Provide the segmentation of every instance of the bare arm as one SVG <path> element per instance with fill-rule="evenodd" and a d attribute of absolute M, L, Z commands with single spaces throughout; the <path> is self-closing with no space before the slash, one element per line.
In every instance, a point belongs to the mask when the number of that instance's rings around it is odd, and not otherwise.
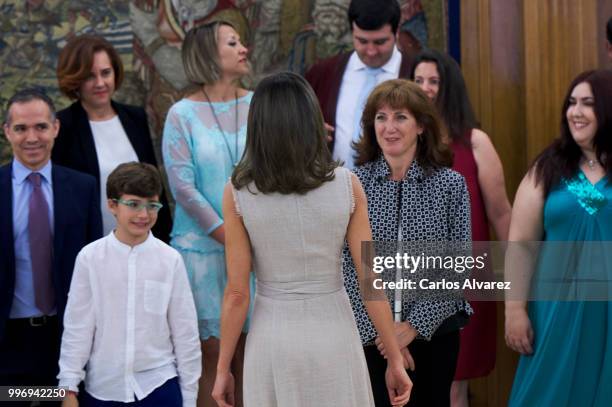
<path fill-rule="evenodd" d="M 227 237 L 225 249 L 226 253 L 227 280 L 222 307 L 220 351 L 217 367 L 217 375 L 213 395 L 219 406 L 226 406 L 233 405 L 234 381 L 230 371 L 230 367 L 238 339 L 247 316 L 250 298 L 249 280 L 252 261 L 250 241 L 241 217 L 237 213 L 231 185 L 228 183 L 225 187 L 223 197 L 223 211 L 225 230 Z"/>
<path fill-rule="evenodd" d="M 487 134 L 475 128 L 472 132 L 472 147 L 474 156 L 478 169 L 478 182 L 483 196 L 487 218 L 492 225 L 498 240 L 507 240 L 510 224 L 511 212 L 511 208 L 506 191 L 503 169 L 500 159 L 490 139 Z"/>
<path fill-rule="evenodd" d="M 362 187 L 356 176 L 351 173 L 353 191 L 355 199 L 355 209 L 350 219 L 346 236 L 361 287 L 362 295 L 367 293 L 364 297 L 364 303 L 368 313 L 374 324 L 385 347 L 388 364 L 388 371 L 393 370 L 397 380 L 403 380 L 403 386 L 398 381 L 394 395 L 388 379 L 387 386 L 390 390 L 390 398 L 394 405 L 401 405 L 408 401 L 412 385 L 404 369 L 402 356 L 398 345 L 389 304 L 386 296 L 382 295 L 380 299 L 372 300 L 372 288 L 364 286 L 373 280 L 373 271 L 362 269 L 362 254 L 361 245 L 363 241 L 372 241 L 372 236 L 367 213 L 367 200 Z M 401 377 L 403 372 L 405 378 Z"/>
<path fill-rule="evenodd" d="M 509 242 L 516 242 L 509 245 L 506 255 L 505 270 L 506 280 L 511 281 L 512 287 L 511 298 L 507 298 L 505 302 L 505 336 L 507 345 L 519 353 L 526 354 L 532 353 L 533 331 L 527 313 L 527 299 L 531 277 L 536 261 L 537 253 L 530 249 L 529 245 L 521 245 L 520 242 L 539 241 L 543 235 L 543 217 L 544 197 L 543 190 L 541 185 L 536 186 L 533 171 L 530 171 L 523 179 L 518 189 L 515 200 L 509 234 Z"/>
<path fill-rule="evenodd" d="M 252 259 L 251 254 L 251 247 L 248 235 L 241 218 L 237 213 L 230 184 L 224 188 L 223 203 L 223 211 L 228 239 L 226 246 L 227 284 L 225 288 L 222 308 L 220 353 L 217 371 L 228 371 L 236 344 L 247 316 L 250 298 L 249 279 Z"/>

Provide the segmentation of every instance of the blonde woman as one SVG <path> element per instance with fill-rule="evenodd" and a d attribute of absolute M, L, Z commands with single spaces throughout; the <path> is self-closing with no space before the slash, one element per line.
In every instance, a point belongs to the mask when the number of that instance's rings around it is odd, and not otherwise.
<path fill-rule="evenodd" d="M 240 86 L 240 80 L 250 72 L 246 49 L 234 27 L 227 22 L 217 21 L 194 28 L 187 33 L 182 50 L 183 63 L 187 78 L 200 89 L 171 106 L 165 125 L 163 139 L 163 154 L 171 190 L 176 201 L 175 223 L 171 235 L 171 245 L 181 252 L 185 261 L 197 309 L 204 368 L 198 398 L 198 406 L 215 406 L 210 395 L 216 374 L 215 368 L 219 350 L 221 304 L 226 283 L 225 246 L 225 229 L 221 206 L 224 185 L 242 155 L 245 143 L 247 115 L 252 93 Z M 242 377 L 242 351 L 245 338 L 242 334 L 232 366 L 238 380 Z M 241 405 L 241 386 L 237 385 L 235 394 L 237 405 Z"/>

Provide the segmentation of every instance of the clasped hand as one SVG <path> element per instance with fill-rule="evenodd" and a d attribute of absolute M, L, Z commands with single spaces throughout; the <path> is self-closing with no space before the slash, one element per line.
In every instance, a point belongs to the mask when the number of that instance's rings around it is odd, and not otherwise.
<path fill-rule="evenodd" d="M 408 349 L 408 345 L 417 337 L 417 331 L 407 322 L 395 322 L 394 326 L 398 344 L 401 352 L 404 363 L 404 367 L 413 371 L 415 370 L 415 363 Z M 379 336 L 374 340 L 378 350 L 382 356 L 386 358 L 386 351 L 383 343 Z"/>

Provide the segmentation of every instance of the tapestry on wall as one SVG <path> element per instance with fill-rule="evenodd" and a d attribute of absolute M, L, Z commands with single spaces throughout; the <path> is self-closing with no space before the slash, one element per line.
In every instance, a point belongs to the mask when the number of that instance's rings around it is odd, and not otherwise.
<path fill-rule="evenodd" d="M 0 0 L 0 113 L 4 119 L 6 101 L 16 90 L 28 86 L 38 86 L 45 89 L 60 110 L 70 104 L 69 100 L 61 95 L 57 87 L 55 69 L 58 55 L 67 40 L 73 36 L 88 33 L 101 35 L 111 42 L 119 52 L 125 67 L 126 78 L 115 96 L 116 101 L 137 105 L 145 105 L 148 113 L 155 145 L 159 148 L 161 131 L 167 110 L 190 89 L 181 66 L 180 47 L 186 31 L 190 28 L 215 19 L 225 19 L 235 26 L 249 49 L 253 72 L 248 84 L 253 87 L 261 77 L 274 71 L 287 70 L 303 73 L 314 61 L 352 49 L 350 31 L 346 16 L 350 0 L 57 0 Z M 402 19 L 400 26 L 400 43 L 408 46 L 416 41 L 420 45 L 445 50 L 447 46 L 447 12 L 445 0 L 400 0 Z M 11 154 L 6 138 L 2 136 L 0 140 L 0 165 L 10 160 Z"/>

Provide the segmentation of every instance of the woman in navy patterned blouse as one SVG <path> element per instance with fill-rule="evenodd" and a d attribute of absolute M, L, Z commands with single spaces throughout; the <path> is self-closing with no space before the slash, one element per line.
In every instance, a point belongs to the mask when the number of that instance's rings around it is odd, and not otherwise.
<path fill-rule="evenodd" d="M 377 86 L 368 98 L 361 121 L 363 130 L 360 140 L 355 145 L 357 167 L 355 171 L 363 186 L 368 200 L 368 212 L 374 241 L 431 242 L 468 242 L 471 236 L 469 198 L 463 177 L 449 168 L 452 163 L 451 153 L 444 142 L 443 127 L 433 104 L 417 85 L 406 80 L 399 79 L 387 81 Z M 401 290 L 401 297 L 396 297 L 396 334 L 414 385 L 409 406 L 448 406 L 450 389 L 454 374 L 459 345 L 459 329 L 466 324 L 472 309 L 463 299 L 446 297 L 431 299 L 410 295 L 413 290 Z M 367 359 L 376 406 L 390 406 L 384 379 L 386 365 L 383 346 L 377 339 L 377 333 L 368 317 L 359 294 L 359 285 L 348 247 L 343 251 L 343 273 Z"/>

